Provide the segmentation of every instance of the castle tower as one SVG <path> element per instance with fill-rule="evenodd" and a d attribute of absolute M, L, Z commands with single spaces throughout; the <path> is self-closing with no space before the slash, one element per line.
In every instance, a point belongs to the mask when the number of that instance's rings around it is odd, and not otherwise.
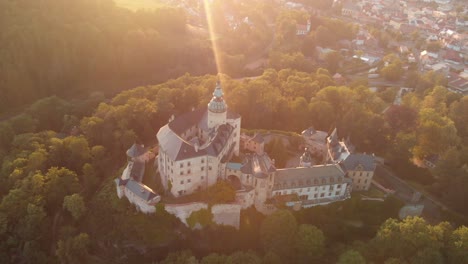
<path fill-rule="evenodd" d="M 208 128 L 214 128 L 222 124 L 226 124 L 227 110 L 227 105 L 224 100 L 223 95 L 224 97 L 223 90 L 222 92 L 220 81 L 218 80 L 211 100 L 208 104 Z"/>
<path fill-rule="evenodd" d="M 311 153 L 310 153 L 308 148 L 305 148 L 305 150 L 303 154 L 300 158 L 300 162 L 299 167 L 311 167 L 312 165 L 312 158 Z"/>

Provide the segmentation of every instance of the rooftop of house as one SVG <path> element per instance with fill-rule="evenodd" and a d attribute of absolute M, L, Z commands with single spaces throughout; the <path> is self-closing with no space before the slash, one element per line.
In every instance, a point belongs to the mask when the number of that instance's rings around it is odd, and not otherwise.
<path fill-rule="evenodd" d="M 210 156 L 217 157 L 224 147 L 234 129 L 233 125 L 227 124 L 223 124 L 217 127 L 218 128 L 210 133 L 210 140 L 205 144 L 199 147 L 195 139 L 190 142 L 187 142 L 170 128 L 170 124 L 162 127 L 159 131 L 157 135 L 158 140 L 161 147 L 172 160 L 177 161 L 196 157 L 209 155 Z"/>
<path fill-rule="evenodd" d="M 114 180 L 116 182 L 118 186 L 124 186 L 130 191 L 142 199 L 147 202 L 151 201 L 154 198 L 159 196 L 152 190 L 152 189 L 141 183 L 132 179 L 124 180 L 120 179 L 122 178 L 118 178 Z"/>
<path fill-rule="evenodd" d="M 360 153 L 356 154 L 353 153 L 348 156 L 341 164 L 343 169 L 346 171 L 354 170 L 359 169 L 365 171 L 374 171 L 376 167 L 375 158 L 373 155 L 363 154 Z"/>
<path fill-rule="evenodd" d="M 273 190 L 279 190 L 295 188 L 318 186 L 324 185 L 346 183 L 350 183 L 351 179 L 344 177 L 345 173 L 338 164 L 328 164 L 326 165 L 322 165 L 307 167 L 292 168 L 282 169 L 278 169 L 276 173 L 274 187 L 273 185 Z"/>
<path fill-rule="evenodd" d="M 273 162 L 270 158 L 266 152 L 261 155 L 255 153 L 252 154 L 247 154 L 242 164 L 241 171 L 242 173 L 247 174 L 253 175 L 254 177 L 261 178 L 266 178 L 271 173 L 276 171 L 276 169 Z"/>
<path fill-rule="evenodd" d="M 139 157 L 140 156 L 146 153 L 146 148 L 145 150 L 144 145 L 140 144 L 134 143 L 127 151 L 126 153 L 128 157 L 133 158 Z"/>

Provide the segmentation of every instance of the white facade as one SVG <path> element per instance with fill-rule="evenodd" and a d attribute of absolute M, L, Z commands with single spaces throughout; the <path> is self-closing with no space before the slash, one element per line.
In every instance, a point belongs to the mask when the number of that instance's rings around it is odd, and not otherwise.
<path fill-rule="evenodd" d="M 297 195 L 301 203 L 302 207 L 309 207 L 317 205 L 321 205 L 343 200 L 344 200 L 350 197 L 351 187 L 351 180 L 345 177 L 345 174 L 339 165 L 333 164 L 323 165 L 307 167 L 281 169 L 277 171 L 277 178 L 275 181 L 273 189 L 273 196 Z"/>
<path fill-rule="evenodd" d="M 226 164 L 232 156 L 239 154 L 241 117 L 233 112 L 228 111 L 219 82 L 218 82 L 212 99 L 207 107 L 187 113 L 175 118 L 159 130 L 157 137 L 159 144 L 159 154 L 157 158 L 158 169 L 163 186 L 175 196 L 183 196 L 208 187 L 216 183 L 217 179 L 225 179 Z"/>

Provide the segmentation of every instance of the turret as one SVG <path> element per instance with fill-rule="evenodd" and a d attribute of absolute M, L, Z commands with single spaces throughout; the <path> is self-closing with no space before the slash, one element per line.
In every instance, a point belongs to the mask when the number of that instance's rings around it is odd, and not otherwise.
<path fill-rule="evenodd" d="M 223 96 L 224 96 L 223 92 L 221 88 L 221 84 L 219 80 L 218 80 L 211 100 L 208 104 L 208 126 L 209 128 L 213 128 L 226 123 L 227 111 L 227 105 L 224 100 Z"/>

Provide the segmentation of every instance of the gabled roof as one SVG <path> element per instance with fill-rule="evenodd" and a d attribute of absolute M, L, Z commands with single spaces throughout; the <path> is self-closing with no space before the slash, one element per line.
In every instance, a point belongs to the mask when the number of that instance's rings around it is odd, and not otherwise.
<path fill-rule="evenodd" d="M 327 165 L 321 165 L 309 167 L 290 168 L 284 169 L 278 169 L 274 181 L 274 185 L 273 189 L 276 190 L 296 188 L 316 186 L 334 184 L 347 183 L 351 182 L 351 179 L 344 177 L 345 173 L 338 164 L 329 164 Z"/>
<path fill-rule="evenodd" d="M 202 118 L 206 113 L 207 111 L 207 107 L 202 107 L 204 108 L 197 109 L 193 111 L 188 112 L 176 117 L 168 124 L 169 128 L 177 134 L 179 135 L 186 131 L 197 124 L 199 124 Z"/>
<path fill-rule="evenodd" d="M 216 157 L 223 149 L 225 147 L 228 140 L 234 129 L 230 124 L 221 124 L 214 133 L 214 137 L 211 141 L 208 146 L 202 148 L 202 147 L 195 148 L 195 146 L 184 140 L 170 129 L 168 125 L 162 127 L 159 131 L 157 135 L 158 140 L 162 150 L 166 151 L 166 153 L 173 161 L 183 160 L 196 157 L 204 156 L 208 155 Z"/>
<path fill-rule="evenodd" d="M 138 144 L 134 143 L 127 151 L 126 153 L 128 157 L 133 158 L 139 157 L 140 156 L 146 153 L 146 151 L 143 144 Z"/>
<path fill-rule="evenodd" d="M 375 161 L 375 157 L 371 155 L 365 154 L 350 154 L 341 164 L 343 168 L 345 171 L 354 170 L 360 165 L 362 166 L 362 170 L 365 171 L 374 171 L 376 167 Z"/>
<path fill-rule="evenodd" d="M 268 155 L 268 154 L 264 153 L 261 155 L 254 153 L 255 154 L 246 155 L 246 156 L 241 168 L 241 172 L 245 174 L 249 174 L 254 176 L 255 177 L 260 178 L 264 178 L 268 177 L 268 174 L 276 171 L 276 169 L 272 161 Z"/>
<path fill-rule="evenodd" d="M 154 191 L 145 185 L 138 182 L 134 180 L 130 179 L 126 184 L 125 187 L 130 191 L 147 202 L 151 201 L 152 199 L 158 196 L 157 194 L 153 192 Z"/>

